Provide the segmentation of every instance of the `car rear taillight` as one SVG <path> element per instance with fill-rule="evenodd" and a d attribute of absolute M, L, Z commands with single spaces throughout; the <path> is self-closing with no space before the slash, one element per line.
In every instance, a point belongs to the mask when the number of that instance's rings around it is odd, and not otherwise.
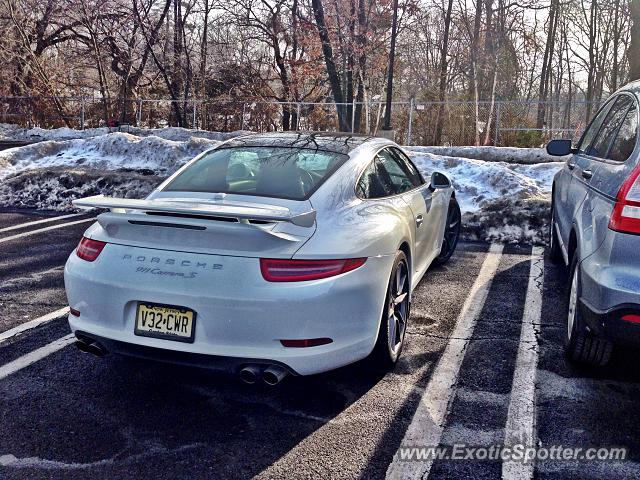
<path fill-rule="evenodd" d="M 621 317 L 622 320 L 626 321 L 631 323 L 640 324 L 640 315 L 636 314 L 626 314 Z"/>
<path fill-rule="evenodd" d="M 77 247 L 76 252 L 77 256 L 82 259 L 91 262 L 95 261 L 98 257 L 104 248 L 106 243 L 101 241 L 93 240 L 83 237 Z"/>
<path fill-rule="evenodd" d="M 640 166 L 635 168 L 622 185 L 617 195 L 616 200 L 609 224 L 609 229 L 624 233 L 640 234 Z"/>
<path fill-rule="evenodd" d="M 260 259 L 260 266 L 262 274 L 265 280 L 272 282 L 292 282 L 322 279 L 351 271 L 360 267 L 366 262 L 366 258 L 355 258 L 353 259 L 319 260 L 299 260 L 277 259 Z"/>

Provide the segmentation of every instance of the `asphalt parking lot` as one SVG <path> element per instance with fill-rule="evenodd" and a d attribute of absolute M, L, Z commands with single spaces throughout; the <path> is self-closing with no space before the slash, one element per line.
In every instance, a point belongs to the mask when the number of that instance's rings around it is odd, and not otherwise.
<path fill-rule="evenodd" d="M 24 210 L 0 210 L 0 479 L 67 478 L 393 478 L 640 478 L 640 369 L 636 351 L 616 350 L 610 367 L 592 370 L 569 366 L 561 352 L 565 305 L 564 270 L 549 263 L 539 248 L 463 243 L 447 266 L 430 269 L 414 293 L 407 347 L 395 370 L 385 374 L 366 361 L 314 377 L 290 377 L 276 387 L 246 385 L 230 375 L 182 367 L 128 361 L 112 357 L 97 358 L 81 353 L 70 344 L 63 308 L 66 304 L 62 274 L 64 262 L 89 224 L 88 216 L 69 217 Z M 534 467 L 495 460 L 434 460 L 403 463 L 396 454 L 401 446 L 510 444 L 518 434 L 542 446 L 595 447 L 625 446 L 629 451 L 626 461 L 536 461 Z"/>

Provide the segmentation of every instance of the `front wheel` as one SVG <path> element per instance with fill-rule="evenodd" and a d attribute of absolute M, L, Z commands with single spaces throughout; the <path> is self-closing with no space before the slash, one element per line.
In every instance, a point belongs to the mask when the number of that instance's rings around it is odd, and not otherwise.
<path fill-rule="evenodd" d="M 398 250 L 388 284 L 378 337 L 372 356 L 385 368 L 392 368 L 399 359 L 404 344 L 407 325 L 410 309 L 409 297 L 410 285 L 410 280 L 408 262 L 405 253 Z"/>
<path fill-rule="evenodd" d="M 456 248 L 460 236 L 461 226 L 461 213 L 459 205 L 455 198 L 451 198 L 448 210 L 442 246 L 440 253 L 433 261 L 434 265 L 441 265 L 447 262 L 453 254 Z"/>

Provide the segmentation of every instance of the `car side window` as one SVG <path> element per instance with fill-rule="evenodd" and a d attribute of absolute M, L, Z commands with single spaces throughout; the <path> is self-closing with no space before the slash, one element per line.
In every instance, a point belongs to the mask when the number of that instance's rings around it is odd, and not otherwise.
<path fill-rule="evenodd" d="M 591 155 L 590 150 L 591 145 L 599 130 L 613 102 L 609 102 L 601 109 L 586 130 L 581 139 L 580 143 L 578 147 L 578 153 L 586 154 L 587 155 Z"/>
<path fill-rule="evenodd" d="M 400 150 L 396 148 L 391 148 L 390 150 L 398 162 L 402 164 L 410 179 L 414 187 L 422 186 L 425 182 L 422 176 L 417 168 L 409 158 Z"/>
<path fill-rule="evenodd" d="M 388 186 L 392 190 L 394 194 L 398 194 L 403 193 L 414 188 L 414 185 L 408 174 L 400 163 L 391 153 L 388 149 L 382 149 L 376 156 L 380 163 L 379 172 L 380 177 L 383 183 Z"/>
<path fill-rule="evenodd" d="M 380 174 L 381 167 L 379 159 L 376 156 L 374 159 L 365 170 L 359 180 L 356 189 L 357 195 L 361 198 L 373 199 L 385 197 L 393 195 L 395 193 L 388 183 L 384 183 Z"/>
<path fill-rule="evenodd" d="M 619 162 L 624 162 L 629 158 L 635 147 L 637 138 L 638 120 L 638 114 L 637 105 L 633 102 L 627 113 L 610 148 L 607 157 L 608 159 Z"/>
<path fill-rule="evenodd" d="M 589 154 L 599 158 L 606 158 L 609 151 L 620 128 L 633 101 L 630 96 L 624 95 L 618 98 L 608 113 L 590 149 Z"/>

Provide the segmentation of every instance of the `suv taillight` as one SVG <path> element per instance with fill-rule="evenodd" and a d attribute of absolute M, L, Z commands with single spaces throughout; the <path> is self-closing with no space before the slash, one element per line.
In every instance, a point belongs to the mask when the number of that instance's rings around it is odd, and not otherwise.
<path fill-rule="evenodd" d="M 95 261 L 98 257 L 104 248 L 106 243 L 101 241 L 93 240 L 83 237 L 79 243 L 76 249 L 76 253 L 78 257 L 84 260 L 91 262 Z"/>
<path fill-rule="evenodd" d="M 313 280 L 325 278 L 348 272 L 360 267 L 366 262 L 366 258 L 355 258 L 353 259 L 319 260 L 300 260 L 278 259 L 260 259 L 260 267 L 264 279 L 271 282 L 291 282 Z"/>
<path fill-rule="evenodd" d="M 609 224 L 609 228 L 615 231 L 625 233 L 640 234 L 640 167 L 636 167 L 622 185 L 617 195 L 616 200 Z"/>

